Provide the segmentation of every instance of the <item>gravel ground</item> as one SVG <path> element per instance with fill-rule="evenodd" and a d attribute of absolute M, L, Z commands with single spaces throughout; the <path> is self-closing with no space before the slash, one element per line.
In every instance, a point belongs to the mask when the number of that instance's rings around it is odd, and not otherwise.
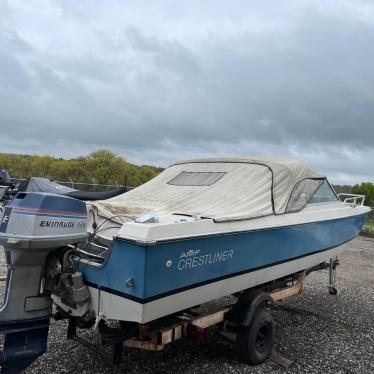
<path fill-rule="evenodd" d="M 98 355 L 91 352 L 77 343 L 65 340 L 66 322 L 52 322 L 49 339 L 48 352 L 32 364 L 24 373 L 151 373 L 155 374 L 178 373 L 259 373 L 374 373 L 374 239 L 360 237 L 345 245 L 347 250 L 341 259 L 341 266 L 338 271 L 337 283 L 339 291 L 338 296 L 330 296 L 325 288 L 328 277 L 327 271 L 318 272 L 311 275 L 306 280 L 304 293 L 280 304 L 274 308 L 273 315 L 276 322 L 276 349 L 294 362 L 287 370 L 270 361 L 258 367 L 251 367 L 237 361 L 235 345 L 222 339 L 215 328 L 210 329 L 206 340 L 200 344 L 184 340 L 170 345 L 163 351 L 158 353 L 135 350 L 126 350 L 124 356 L 124 363 L 119 367 L 110 366 Z"/>

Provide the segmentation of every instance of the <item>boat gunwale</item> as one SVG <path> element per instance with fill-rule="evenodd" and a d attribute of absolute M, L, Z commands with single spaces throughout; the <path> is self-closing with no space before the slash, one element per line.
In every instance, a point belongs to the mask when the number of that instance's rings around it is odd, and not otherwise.
<path fill-rule="evenodd" d="M 214 237 L 231 235 L 244 234 L 252 232 L 271 230 L 284 229 L 296 226 L 300 226 L 318 223 L 322 223 L 326 222 L 337 221 L 348 219 L 355 217 L 366 216 L 370 213 L 371 209 L 368 207 L 366 208 L 370 209 L 366 212 L 344 216 L 344 217 L 329 218 L 321 220 L 316 220 L 305 222 L 275 226 L 259 228 L 247 229 L 232 231 L 211 233 L 177 237 L 173 238 L 145 240 L 138 239 L 126 238 L 119 236 L 114 235 L 112 243 L 116 241 L 130 242 L 139 246 L 143 246 L 148 247 L 156 245 L 160 243 L 169 243 L 182 241 L 187 239 L 191 240 Z"/>

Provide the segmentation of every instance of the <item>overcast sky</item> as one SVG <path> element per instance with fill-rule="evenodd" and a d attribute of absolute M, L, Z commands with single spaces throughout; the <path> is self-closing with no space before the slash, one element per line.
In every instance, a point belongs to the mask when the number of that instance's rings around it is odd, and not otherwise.
<path fill-rule="evenodd" d="M 69 158 L 105 148 L 121 154 L 129 161 L 164 166 L 176 160 L 206 156 L 259 155 L 276 155 L 305 160 L 321 173 L 327 174 L 334 183 L 352 183 L 364 180 L 374 181 L 374 2 L 361 0 L 206 1 L 197 0 L 181 1 L 126 1 L 120 0 L 86 1 L 0 0 L 0 152 L 31 154 L 49 154 Z"/>

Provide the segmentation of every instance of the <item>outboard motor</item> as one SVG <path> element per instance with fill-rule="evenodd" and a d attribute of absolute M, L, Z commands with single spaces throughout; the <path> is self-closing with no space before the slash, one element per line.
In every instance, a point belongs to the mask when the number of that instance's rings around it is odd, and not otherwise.
<path fill-rule="evenodd" d="M 46 280 L 46 266 L 47 256 L 64 248 L 69 245 L 84 241 L 87 237 L 86 230 L 86 223 L 87 215 L 85 203 L 76 199 L 61 195 L 42 193 L 18 193 L 9 205 L 5 206 L 0 225 L 0 243 L 4 248 L 8 271 L 3 305 L 0 309 L 0 332 L 5 335 L 5 341 L 0 356 L 1 373 L 19 373 L 46 350 L 47 340 L 52 307 L 51 291 L 44 287 Z"/>

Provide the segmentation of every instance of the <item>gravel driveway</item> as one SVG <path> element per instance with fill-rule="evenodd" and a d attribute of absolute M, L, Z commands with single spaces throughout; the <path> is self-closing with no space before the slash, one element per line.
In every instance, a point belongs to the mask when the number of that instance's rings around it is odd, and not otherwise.
<path fill-rule="evenodd" d="M 307 278 L 303 294 L 280 304 L 274 308 L 273 315 L 276 322 L 276 349 L 294 362 L 287 370 L 270 361 L 258 367 L 250 367 L 237 361 L 235 345 L 222 339 L 215 328 L 210 329 L 205 341 L 197 344 L 186 340 L 169 345 L 164 351 L 157 353 L 135 350 L 126 350 L 124 356 L 124 363 L 119 367 L 110 366 L 98 355 L 91 352 L 77 343 L 65 340 L 66 322 L 52 322 L 49 339 L 48 352 L 27 369 L 25 373 L 152 373 L 156 374 L 167 373 L 285 373 L 374 373 L 374 239 L 360 237 L 345 245 L 347 250 L 342 257 L 337 279 L 339 291 L 339 296 L 329 296 L 325 286 L 328 276 L 327 271 L 317 272 Z"/>

